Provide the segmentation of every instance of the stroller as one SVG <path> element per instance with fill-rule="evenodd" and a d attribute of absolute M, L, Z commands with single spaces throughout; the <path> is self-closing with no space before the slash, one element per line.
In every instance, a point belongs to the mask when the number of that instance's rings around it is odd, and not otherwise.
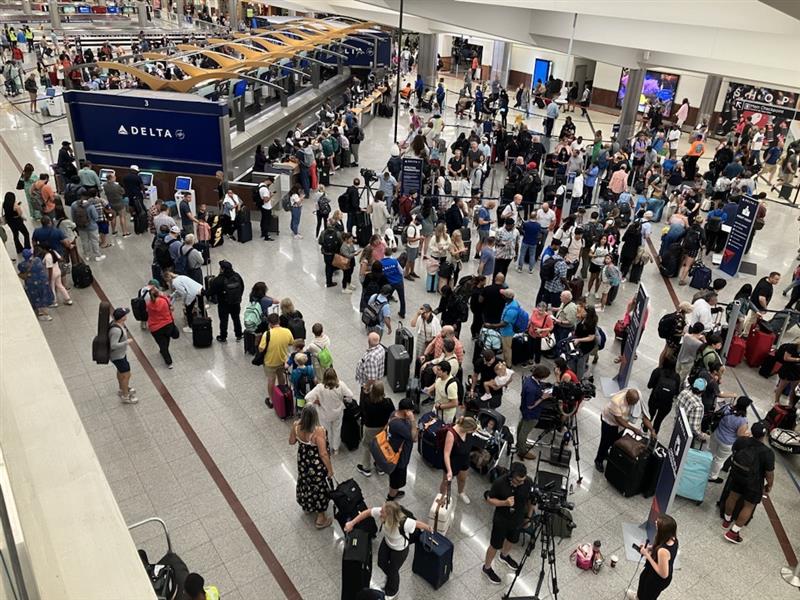
<path fill-rule="evenodd" d="M 427 112 L 433 112 L 433 104 L 435 97 L 434 92 L 431 88 L 423 93 L 423 95 L 419 103 L 418 108 L 419 110 L 423 110 Z"/>
<path fill-rule="evenodd" d="M 468 97 L 464 97 L 459 99 L 456 105 L 456 117 L 460 119 L 468 118 L 468 114 L 472 109 L 474 101 Z"/>
<path fill-rule="evenodd" d="M 473 434 L 473 448 L 470 453 L 470 466 L 484 476 L 497 467 L 503 456 L 509 456 L 514 442 L 513 435 L 505 424 L 505 416 L 493 409 L 485 409 L 478 411 L 477 420 L 482 428 Z"/>
<path fill-rule="evenodd" d="M 128 526 L 129 531 L 150 523 L 158 523 L 163 530 L 167 548 L 166 554 L 156 563 L 150 563 L 146 552 L 142 549 L 138 550 L 140 558 L 151 582 L 158 600 L 177 600 L 183 598 L 184 584 L 189 572 L 185 563 L 172 549 L 171 540 L 164 521 L 158 518 L 152 517 Z"/>

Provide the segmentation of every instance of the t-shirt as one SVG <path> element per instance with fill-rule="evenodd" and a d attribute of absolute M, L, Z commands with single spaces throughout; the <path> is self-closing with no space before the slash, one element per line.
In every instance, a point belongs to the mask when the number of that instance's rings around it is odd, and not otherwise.
<path fill-rule="evenodd" d="M 754 289 L 750 299 L 753 304 L 759 309 L 766 309 L 768 306 L 762 306 L 759 297 L 763 295 L 768 305 L 771 299 L 773 292 L 773 285 L 764 277 L 759 280 Z"/>
<path fill-rule="evenodd" d="M 66 237 L 63 231 L 55 227 L 44 227 L 44 226 L 35 229 L 33 233 L 33 241 L 39 244 L 44 245 L 53 250 L 60 252 L 63 250 L 62 240 Z"/>
<path fill-rule="evenodd" d="M 283 327 L 279 326 L 269 329 L 269 345 L 266 344 L 267 334 L 263 335 L 259 346 L 259 350 L 266 350 L 264 362 L 265 366 L 272 367 L 278 367 L 284 364 L 288 356 L 288 347 L 294 342 L 294 337 L 290 330 Z"/>
<path fill-rule="evenodd" d="M 555 219 L 556 218 L 555 211 L 551 210 L 545 212 L 540 208 L 536 213 L 536 220 L 543 229 L 548 229 Z"/>
<path fill-rule="evenodd" d="M 736 453 L 752 445 L 756 448 L 756 471 L 758 476 L 753 478 L 752 483 L 754 490 L 762 490 L 764 483 L 764 476 L 767 472 L 774 471 L 774 465 L 775 461 L 773 451 L 764 444 L 751 437 L 744 437 L 736 439 L 732 447 L 733 460 L 736 461 Z M 731 467 L 731 476 L 736 478 L 736 467 Z"/>
<path fill-rule="evenodd" d="M 259 185 L 259 195 L 261 199 L 263 209 L 270 210 L 272 209 L 272 193 L 266 185 Z"/>
<path fill-rule="evenodd" d="M 622 390 L 611 397 L 609 401 L 602 410 L 601 417 L 602 421 L 609 425 L 616 425 L 617 423 L 614 417 L 619 417 L 629 422 L 634 420 L 641 416 L 641 409 L 642 401 L 637 402 L 633 407 L 628 404 L 626 398 L 626 394 L 627 390 Z M 620 427 L 620 432 L 625 429 Z"/>
<path fill-rule="evenodd" d="M 407 248 L 419 248 L 420 244 L 420 239 L 412 240 L 412 238 L 420 238 L 420 228 L 416 224 L 412 223 L 413 224 L 409 224 L 406 230 L 406 235 L 409 241 L 405 244 Z"/>
<path fill-rule="evenodd" d="M 514 330 L 513 326 L 521 309 L 519 302 L 515 300 L 510 300 L 506 305 L 502 312 L 501 321 L 506 324 L 499 330 L 501 337 L 510 337 L 514 335 Z"/>
<path fill-rule="evenodd" d="M 508 230 L 505 226 L 497 231 L 496 238 L 496 254 L 497 258 L 506 259 L 514 259 L 516 255 L 517 242 L 519 235 L 519 233 L 516 228 Z"/>
<path fill-rule="evenodd" d="M 523 234 L 522 243 L 529 245 L 537 245 L 541 229 L 541 225 L 536 221 L 529 221 L 524 222 L 522 226 Z"/>
<path fill-rule="evenodd" d="M 464 166 L 464 159 L 460 158 L 452 157 L 448 163 L 453 172 L 459 173 Z"/>
<path fill-rule="evenodd" d="M 457 383 L 450 383 L 455 381 L 452 376 L 445 379 L 437 376 L 434 386 L 434 392 L 435 402 L 441 404 L 447 404 L 458 401 L 458 390 Z M 457 411 L 457 406 L 442 410 L 444 422 L 449 423 L 453 421 Z"/>
<path fill-rule="evenodd" d="M 182 200 L 179 205 L 179 209 L 181 220 L 182 227 L 185 229 L 192 226 L 192 221 L 189 217 L 191 214 L 191 208 L 189 202 L 185 200 Z"/>
<path fill-rule="evenodd" d="M 491 278 L 493 275 L 495 264 L 495 258 L 496 254 L 494 248 L 487 246 L 482 249 L 480 257 L 480 263 L 483 267 L 479 274 Z"/>
<path fill-rule="evenodd" d="M 482 306 L 483 310 L 484 321 L 490 323 L 496 323 L 500 321 L 502 313 L 505 307 L 506 301 L 505 297 L 500 293 L 504 286 L 497 284 L 492 284 L 485 287 L 482 292 L 483 300 Z"/>
<path fill-rule="evenodd" d="M 488 232 L 491 226 L 490 219 L 491 219 L 489 211 L 483 206 L 480 206 L 478 210 L 478 215 L 479 223 L 478 227 L 479 231 L 484 231 Z M 480 221 L 485 221 L 484 223 L 480 223 Z"/>
<path fill-rule="evenodd" d="M 389 437 L 389 443 L 395 451 L 401 451 L 401 455 L 396 468 L 406 468 L 409 462 L 413 448 L 413 441 L 411 425 L 405 418 L 397 418 L 391 417 L 388 425 Z"/>
<path fill-rule="evenodd" d="M 413 534 L 416 528 L 416 519 L 403 517 L 398 527 L 392 530 L 385 526 L 381 529 L 384 535 L 384 540 L 389 548 L 396 551 L 403 551 L 408 545 L 408 537 Z M 378 522 L 380 522 L 381 507 L 376 507 L 371 510 L 371 516 Z M 400 531 L 400 525 L 406 533 L 405 537 Z"/>
<path fill-rule="evenodd" d="M 530 499 L 530 493 L 533 486 L 532 480 L 527 476 L 522 485 L 516 486 L 512 485 L 510 474 L 495 480 L 487 494 L 487 498 L 491 498 L 499 500 L 506 500 L 513 496 L 514 498 L 514 507 L 503 506 L 495 507 L 494 520 L 506 522 L 510 522 L 518 526 L 522 524 L 528 514 L 527 505 Z"/>

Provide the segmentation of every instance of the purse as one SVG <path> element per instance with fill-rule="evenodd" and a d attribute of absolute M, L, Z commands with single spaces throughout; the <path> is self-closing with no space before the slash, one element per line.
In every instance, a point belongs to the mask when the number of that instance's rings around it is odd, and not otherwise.
<path fill-rule="evenodd" d="M 335 268 L 343 270 L 348 270 L 350 267 L 350 259 L 338 253 L 333 255 L 332 264 Z"/>
<path fill-rule="evenodd" d="M 251 359 L 251 364 L 255 366 L 263 366 L 264 364 L 266 352 L 267 352 L 270 340 L 270 333 L 269 329 L 266 333 L 266 340 L 264 350 L 259 349 L 260 344 L 257 345 L 257 350 L 252 360 Z"/>
<path fill-rule="evenodd" d="M 16 185 L 16 190 L 23 190 L 24 188 L 25 182 L 23 178 L 21 177 L 20 176 Z"/>

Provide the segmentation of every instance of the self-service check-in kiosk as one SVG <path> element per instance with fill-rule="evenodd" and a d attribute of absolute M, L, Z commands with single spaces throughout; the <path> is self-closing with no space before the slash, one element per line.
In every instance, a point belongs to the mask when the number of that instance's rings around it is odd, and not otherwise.
<path fill-rule="evenodd" d="M 193 215 L 197 215 L 196 204 L 196 192 L 192 188 L 192 178 L 187 176 L 177 176 L 175 182 L 175 186 L 174 201 L 176 205 L 182 200 L 185 194 L 189 194 L 189 203 L 191 211 Z"/>
<path fill-rule="evenodd" d="M 115 170 L 111 169 L 100 169 L 99 174 L 100 181 L 104 184 L 108 181 L 109 176 L 114 175 L 115 175 Z"/>
<path fill-rule="evenodd" d="M 157 199 L 157 189 L 153 182 L 153 174 L 148 172 L 139 172 L 140 179 L 142 180 L 145 191 L 144 194 L 144 204 L 147 209 L 151 208 Z"/>
<path fill-rule="evenodd" d="M 59 87 L 50 87 L 46 88 L 43 100 L 43 110 L 49 117 L 60 117 L 65 115 L 65 103 L 63 97 L 63 88 Z"/>

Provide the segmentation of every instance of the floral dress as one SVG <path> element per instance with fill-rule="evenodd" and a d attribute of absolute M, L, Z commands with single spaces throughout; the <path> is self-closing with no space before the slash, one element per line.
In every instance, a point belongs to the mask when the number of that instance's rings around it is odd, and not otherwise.
<path fill-rule="evenodd" d="M 54 299 L 49 280 L 47 271 L 41 259 L 37 257 L 32 257 L 21 262 L 18 267 L 20 273 L 23 278 L 26 292 L 31 303 L 34 309 L 42 309 L 47 307 L 53 303 Z"/>
<path fill-rule="evenodd" d="M 298 477 L 296 487 L 296 501 L 305 512 L 326 512 L 329 501 L 329 490 L 327 482 L 327 468 L 322 460 L 316 443 L 303 441 L 295 430 L 298 446 L 298 454 L 297 469 Z M 329 446 L 326 438 L 326 448 Z"/>

